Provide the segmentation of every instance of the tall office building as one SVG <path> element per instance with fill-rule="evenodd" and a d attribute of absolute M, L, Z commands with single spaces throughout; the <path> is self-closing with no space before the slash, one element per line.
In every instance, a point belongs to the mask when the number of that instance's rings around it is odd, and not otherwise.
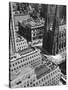
<path fill-rule="evenodd" d="M 54 6 L 49 5 L 51 6 L 48 6 L 48 13 L 47 11 L 48 15 L 48 17 L 46 14 L 47 19 L 49 22 L 49 23 L 45 21 L 47 23 L 45 27 L 46 27 L 46 30 L 43 31 L 45 31 L 43 39 L 43 47 L 49 54 L 53 54 L 54 55 L 59 53 L 58 45 L 59 47 L 61 46 L 57 44 L 59 44 L 59 39 L 60 41 L 59 37 L 61 37 L 60 34 L 60 30 L 62 33 L 62 31 L 66 32 L 66 25 L 65 21 L 66 23 L 65 18 L 67 17 L 63 15 L 67 15 L 65 14 L 62 15 L 63 12 L 66 12 L 63 10 L 67 10 L 65 8 L 65 6 L 60 5 L 62 6 L 56 5 L 52 5 Z M 61 36 L 63 37 L 67 37 L 65 36 L 67 34 L 65 34 L 63 35 Z M 53 13 L 51 12 L 50 14 L 49 10 L 50 12 L 52 8 Z M 63 27 L 63 28 L 61 31 L 60 29 Z"/>

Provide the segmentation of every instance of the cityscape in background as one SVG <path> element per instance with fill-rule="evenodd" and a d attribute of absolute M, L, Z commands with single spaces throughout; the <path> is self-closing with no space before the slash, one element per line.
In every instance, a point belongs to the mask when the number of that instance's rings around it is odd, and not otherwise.
<path fill-rule="evenodd" d="M 66 65 L 67 59 L 66 54 L 66 7 L 65 5 L 47 4 L 32 3 L 16 2 L 9 2 L 9 87 L 12 88 L 19 88 L 30 87 L 47 86 L 55 86 L 66 85 L 67 81 Z"/>

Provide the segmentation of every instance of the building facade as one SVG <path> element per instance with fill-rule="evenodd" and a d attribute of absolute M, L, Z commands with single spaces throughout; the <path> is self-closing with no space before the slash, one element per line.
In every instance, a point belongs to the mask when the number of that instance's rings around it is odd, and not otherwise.
<path fill-rule="evenodd" d="M 30 48 L 23 51 L 24 52 L 19 52 L 19 54 L 16 54 L 16 56 L 11 57 L 10 62 L 10 68 L 11 76 L 14 75 L 14 77 L 9 78 L 12 79 L 16 77 L 15 74 L 20 70 L 23 68 L 27 67 L 28 66 L 36 67 L 37 66 L 41 64 L 42 60 L 41 53 L 40 55 L 40 50 L 32 48 Z"/>
<path fill-rule="evenodd" d="M 33 44 L 34 46 L 40 44 L 42 44 L 43 40 L 44 26 L 44 19 L 38 19 L 36 20 L 32 20 L 28 21 L 23 24 L 24 23 L 19 23 L 19 34 L 23 36 L 27 39 L 28 42 L 32 42 L 32 46 Z"/>
<path fill-rule="evenodd" d="M 28 68 L 26 69 L 25 67 L 24 72 L 23 74 L 23 71 L 21 71 L 17 78 L 11 81 L 12 88 L 21 87 L 31 87 L 44 86 L 58 85 L 60 80 L 61 75 L 61 71 L 60 71 L 59 67 L 52 63 L 51 64 L 47 64 L 49 65 L 45 64 L 41 65 L 35 68 L 26 67 Z"/>
<path fill-rule="evenodd" d="M 59 52 L 62 52 L 66 50 L 66 24 L 62 25 L 60 25 L 59 28 L 59 46 L 58 44 L 59 48 Z"/>
<path fill-rule="evenodd" d="M 53 16 L 53 19 L 51 20 L 49 19 L 51 23 L 51 25 L 48 25 L 50 23 L 47 22 L 47 26 L 45 26 L 49 29 L 45 31 L 46 32 L 46 36 L 45 34 L 44 32 L 44 37 L 42 38 L 44 38 L 43 43 L 43 47 L 49 54 L 54 55 L 58 54 L 64 51 L 65 49 L 63 48 L 66 48 L 66 18 L 65 20 L 66 16 L 63 16 L 66 14 L 61 15 L 61 14 L 66 11 L 63 11 L 67 9 L 63 9 L 66 7 L 64 6 L 54 5 L 54 9 L 56 9 L 53 11 L 56 11 L 52 14 L 54 15 L 49 15 L 49 18 Z M 51 6 L 50 7 L 51 9 Z M 48 16 L 47 17 L 48 19 Z"/>
<path fill-rule="evenodd" d="M 17 36 L 15 40 L 16 40 L 15 46 L 16 50 L 16 52 L 18 52 L 23 50 L 27 48 L 28 48 L 27 40 L 21 36 Z"/>

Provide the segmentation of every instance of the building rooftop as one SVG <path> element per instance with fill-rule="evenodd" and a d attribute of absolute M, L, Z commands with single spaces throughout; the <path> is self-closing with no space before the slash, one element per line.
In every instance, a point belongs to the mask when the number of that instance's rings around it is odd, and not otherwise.
<path fill-rule="evenodd" d="M 18 60 L 25 57 L 37 52 L 37 51 L 41 51 L 40 50 L 33 47 L 30 47 L 25 49 L 21 51 L 20 51 L 13 56 L 10 60 L 10 62 L 12 62 L 16 60 Z"/>
<path fill-rule="evenodd" d="M 22 36 L 20 36 L 16 31 L 16 42 L 26 41 L 26 39 Z"/>
<path fill-rule="evenodd" d="M 35 50 L 35 48 L 31 47 L 33 48 L 30 47 L 23 50 L 24 51 L 19 51 L 19 52 L 20 55 L 24 55 L 31 52 Z"/>
<path fill-rule="evenodd" d="M 22 69 L 17 71 L 18 72 L 11 73 L 11 80 L 14 80 L 20 78 L 21 76 L 25 78 L 21 78 L 24 80 L 29 77 L 27 75 L 27 74 L 35 71 L 34 70 L 32 67 L 26 66 L 28 67 L 26 67 Z M 26 75 L 26 78 L 23 76 Z"/>
<path fill-rule="evenodd" d="M 32 69 L 32 68 L 28 66 L 29 67 L 25 67 L 25 68 L 18 71 L 19 75 L 23 75 L 28 73 L 33 70 Z"/>
<path fill-rule="evenodd" d="M 32 20 L 24 22 L 23 22 L 20 24 L 24 27 L 26 27 L 26 26 L 30 28 L 34 28 L 44 26 L 44 19 L 40 19 L 36 20 Z"/>
<path fill-rule="evenodd" d="M 45 75 L 49 73 L 58 67 L 56 66 L 58 65 L 56 65 L 50 61 L 48 60 L 44 60 L 46 61 L 43 65 L 39 65 L 41 66 L 35 68 L 35 71 L 37 78 L 38 79 Z"/>
<path fill-rule="evenodd" d="M 40 66 L 35 68 L 35 71 L 37 78 L 38 79 L 50 72 L 50 69 L 45 65 L 40 65 Z"/>

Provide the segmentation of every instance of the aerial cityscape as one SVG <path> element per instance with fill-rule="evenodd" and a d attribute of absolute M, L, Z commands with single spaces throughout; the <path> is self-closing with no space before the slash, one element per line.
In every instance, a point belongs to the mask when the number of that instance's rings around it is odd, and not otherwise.
<path fill-rule="evenodd" d="M 62 85 L 66 85 L 67 81 L 66 65 L 67 59 L 66 54 L 66 7 L 65 5 L 47 4 L 33 3 L 15 2 L 9 2 L 9 87 L 12 88 L 23 88 L 30 87 L 47 86 L 54 86 L 58 85 L 58 86 Z"/>

